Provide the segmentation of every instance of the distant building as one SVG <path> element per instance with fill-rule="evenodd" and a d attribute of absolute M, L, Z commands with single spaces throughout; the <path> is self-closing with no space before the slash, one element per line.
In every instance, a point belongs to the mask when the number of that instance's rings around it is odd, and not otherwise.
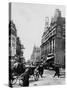
<path fill-rule="evenodd" d="M 55 57 L 54 63 L 56 64 L 60 64 L 58 65 L 64 66 L 65 64 L 65 18 L 61 16 L 61 11 L 58 9 L 56 9 L 54 17 L 51 19 L 51 22 L 49 28 L 48 26 L 46 31 L 45 29 L 44 31 L 41 42 L 41 56 L 45 61 L 47 56 L 47 55 L 51 53 L 52 53 L 56 56 Z"/>
<path fill-rule="evenodd" d="M 31 56 L 31 60 L 33 63 L 37 62 L 41 60 L 41 51 L 40 47 L 38 47 L 34 46 L 33 51 Z"/>

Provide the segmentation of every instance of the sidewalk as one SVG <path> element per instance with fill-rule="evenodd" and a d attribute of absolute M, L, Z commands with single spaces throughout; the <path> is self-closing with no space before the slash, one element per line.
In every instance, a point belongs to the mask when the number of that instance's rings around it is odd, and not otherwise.
<path fill-rule="evenodd" d="M 65 78 L 63 77 L 65 75 L 62 75 L 62 77 L 59 77 L 58 79 L 57 75 L 54 79 L 53 76 L 55 72 L 54 71 L 44 70 L 43 78 L 38 78 L 40 79 L 36 82 L 34 82 L 30 83 L 30 86 L 37 86 L 50 85 L 64 85 L 65 83 Z"/>
<path fill-rule="evenodd" d="M 60 74 L 65 76 L 65 74 L 66 70 L 61 68 L 60 70 Z"/>

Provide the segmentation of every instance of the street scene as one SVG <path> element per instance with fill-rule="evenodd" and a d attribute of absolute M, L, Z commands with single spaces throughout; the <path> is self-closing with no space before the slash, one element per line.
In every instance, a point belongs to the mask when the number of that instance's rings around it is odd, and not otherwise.
<path fill-rule="evenodd" d="M 29 84 L 30 82 L 29 86 L 37 86 L 50 85 L 64 85 L 65 83 L 64 70 L 62 70 L 60 78 L 57 77 L 53 78 L 53 76 L 55 72 L 54 71 L 44 70 L 43 77 L 44 78 L 39 77 L 39 78 L 36 82 L 32 76 L 29 80 Z M 16 87 L 21 87 L 19 84 L 19 80 L 17 80 L 15 85 L 13 86 Z"/>
<path fill-rule="evenodd" d="M 65 7 L 61 5 L 47 5 L 41 4 L 21 3 L 17 3 L 13 2 L 15 3 L 9 3 L 9 87 L 13 88 L 18 87 L 16 88 L 23 87 L 41 86 L 50 85 L 64 85 L 65 83 L 65 63 L 66 63 L 65 60 Z"/>

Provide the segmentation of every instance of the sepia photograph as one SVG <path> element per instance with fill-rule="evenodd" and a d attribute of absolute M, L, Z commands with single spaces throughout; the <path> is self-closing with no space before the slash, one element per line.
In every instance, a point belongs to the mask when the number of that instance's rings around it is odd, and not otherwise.
<path fill-rule="evenodd" d="M 65 73 L 66 69 L 65 50 L 65 33 L 66 27 L 65 29 L 66 24 L 65 11 L 65 6 L 63 5 L 56 5 L 42 4 L 28 3 L 16 2 L 13 2 L 9 3 L 9 37 L 9 74 L 9 87 L 13 88 L 18 87 L 27 87 L 53 85 L 65 85 L 65 81 L 66 77 Z"/>

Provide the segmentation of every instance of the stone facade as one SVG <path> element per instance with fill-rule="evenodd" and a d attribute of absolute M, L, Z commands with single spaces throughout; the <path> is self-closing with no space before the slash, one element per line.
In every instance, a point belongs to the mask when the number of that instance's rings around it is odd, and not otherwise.
<path fill-rule="evenodd" d="M 55 15 L 52 19 L 50 24 L 51 25 L 46 28 L 48 29 L 44 31 L 41 42 L 41 58 L 42 56 L 45 61 L 46 59 L 46 58 L 49 53 L 53 53 L 55 56 L 55 58 L 54 63 L 57 64 L 61 65 L 65 65 L 65 18 L 61 16 L 61 13 L 59 9 L 56 9 Z"/>

